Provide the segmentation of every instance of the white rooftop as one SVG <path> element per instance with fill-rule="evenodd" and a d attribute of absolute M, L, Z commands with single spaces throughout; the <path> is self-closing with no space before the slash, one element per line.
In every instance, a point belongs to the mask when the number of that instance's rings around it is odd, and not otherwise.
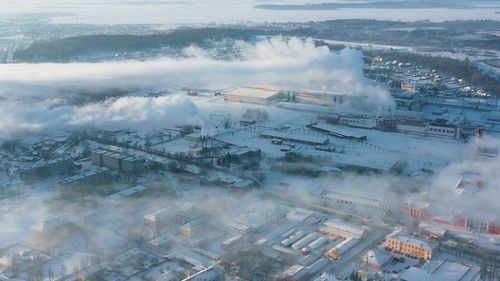
<path fill-rule="evenodd" d="M 363 236 L 367 230 L 367 228 L 365 227 L 353 225 L 339 220 L 328 220 L 324 222 L 323 222 L 322 226 L 323 225 L 334 230 L 336 230 L 349 233 L 350 234 L 359 237 Z"/>
<path fill-rule="evenodd" d="M 228 95 L 235 96 L 251 98 L 263 99 L 267 99 L 270 98 L 275 95 L 284 92 L 280 90 L 279 90 L 262 87 L 241 86 L 237 88 L 228 92 L 224 93 L 224 95 Z"/>
<path fill-rule="evenodd" d="M 416 245 L 429 249 L 435 249 L 437 246 L 437 244 L 433 242 L 426 240 L 420 238 L 415 236 L 412 236 L 408 234 L 397 231 L 393 233 L 388 236 L 398 240 L 411 245 Z"/>

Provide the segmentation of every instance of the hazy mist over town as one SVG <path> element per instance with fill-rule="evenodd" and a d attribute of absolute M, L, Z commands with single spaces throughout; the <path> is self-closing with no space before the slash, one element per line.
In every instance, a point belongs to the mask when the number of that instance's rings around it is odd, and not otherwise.
<path fill-rule="evenodd" d="M 411 0 L 142 0 L 4 0 L 0 2 L 0 281 L 169 281 L 180 280 L 205 281 L 334 281 L 338 280 L 435 281 L 500 281 L 500 2 L 493 0 Z"/>

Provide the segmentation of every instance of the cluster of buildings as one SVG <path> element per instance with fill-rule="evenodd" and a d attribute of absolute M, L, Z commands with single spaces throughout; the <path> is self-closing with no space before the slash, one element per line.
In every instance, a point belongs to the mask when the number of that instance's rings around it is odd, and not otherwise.
<path fill-rule="evenodd" d="M 377 115 L 369 115 L 333 110 L 336 105 L 359 101 L 341 94 L 242 86 L 220 94 L 226 102 L 244 102 L 262 105 L 310 105 L 318 107 L 297 107 L 293 109 L 309 113 L 319 107 L 327 109 L 310 115 L 312 120 L 302 120 L 292 128 L 285 124 L 277 124 L 262 112 L 262 120 L 245 119 L 238 122 L 230 122 L 223 113 L 214 113 L 209 120 L 218 126 L 215 135 L 208 137 L 199 126 L 180 125 L 171 130 L 163 129 L 147 134 L 124 131 L 99 131 L 81 137 L 91 144 L 88 152 L 75 157 L 69 156 L 39 162 L 15 169 L 16 177 L 26 182 L 57 177 L 47 185 L 54 185 L 71 203 L 80 202 L 82 206 L 82 218 L 61 215 L 46 219 L 30 228 L 36 250 L 21 246 L 16 250 L 6 249 L 0 251 L 0 267 L 8 278 L 25 278 L 22 269 L 35 267 L 26 255 L 31 255 L 41 265 L 64 258 L 58 243 L 81 239 L 78 243 L 85 245 L 87 263 L 73 273 L 61 271 L 55 274 L 66 280 L 215 280 L 308 280 L 347 280 L 345 267 L 363 277 L 380 277 L 384 274 L 393 274 L 395 280 L 452 280 L 477 281 L 480 275 L 477 265 L 450 261 L 443 257 L 442 246 L 453 252 L 452 243 L 444 244 L 446 229 L 455 229 L 488 235 L 500 235 L 500 223 L 490 209 L 484 212 L 490 216 L 474 216 L 458 202 L 476 197 L 490 187 L 480 179 L 463 178 L 446 196 L 453 205 L 437 206 L 443 200 L 433 200 L 433 194 L 405 203 L 401 209 L 412 231 L 394 230 L 385 218 L 393 212 L 391 199 L 375 192 L 332 189 L 302 198 L 285 198 L 265 189 L 260 200 L 279 197 L 284 203 L 251 207 L 242 201 L 239 211 L 225 210 L 226 204 L 208 197 L 221 204 L 203 212 L 196 205 L 180 205 L 185 191 L 194 187 L 232 187 L 223 190 L 236 196 L 251 187 L 264 186 L 266 176 L 284 177 L 302 175 L 310 177 L 317 173 L 342 178 L 345 171 L 401 174 L 408 163 L 417 164 L 401 152 L 391 152 L 369 142 L 381 135 L 372 134 L 367 130 L 378 130 L 377 134 L 403 133 L 457 140 L 468 134 L 473 124 L 464 110 L 459 112 L 451 108 L 458 105 L 417 96 L 422 87 L 411 79 L 403 79 L 395 96 L 399 109 Z M 85 192 L 105 200 L 105 204 L 74 194 Z M 155 199 L 167 194 L 173 198 L 168 204 Z M 487 122 L 494 124 L 500 121 L 492 111 Z M 52 151 L 61 147 L 61 143 L 54 143 L 45 150 Z M 154 189 L 141 181 L 155 180 Z M 80 235 L 89 233 L 95 237 L 83 239 Z M 492 206 L 477 206 L 478 211 Z M 102 192 L 93 192 L 102 186 Z M 204 95 L 192 96 L 197 99 Z"/>
<path fill-rule="evenodd" d="M 319 117 L 320 120 L 324 120 L 326 124 L 340 125 L 357 128 L 380 130 L 386 132 L 393 132 L 426 136 L 455 139 L 459 139 L 462 137 L 461 128 L 465 121 L 464 117 L 447 114 L 442 114 L 439 118 L 427 119 L 421 114 L 400 110 L 389 114 L 385 114 L 378 116 L 341 114 L 325 115 Z M 336 132 L 336 130 L 322 127 L 322 125 L 314 124 L 311 126 L 317 130 L 322 130 L 336 136 L 358 140 L 365 140 L 367 136 L 352 136 L 341 132 Z"/>
<path fill-rule="evenodd" d="M 484 99 L 492 97 L 482 89 L 473 85 L 469 82 L 461 78 L 451 77 L 444 74 L 435 69 L 431 69 L 407 63 L 396 61 L 386 61 L 381 57 L 376 57 L 371 63 L 368 69 L 368 76 L 381 81 L 385 81 L 389 78 L 389 82 L 394 90 L 402 91 L 411 94 L 418 94 L 418 93 L 440 97 L 464 97 Z"/>
<path fill-rule="evenodd" d="M 27 181 L 33 181 L 39 179 L 48 178 L 57 175 L 61 175 L 68 174 L 74 171 L 75 167 L 74 163 L 75 159 L 72 157 L 68 156 L 57 159 L 47 161 L 39 162 L 30 166 L 26 167 L 22 167 L 16 170 L 16 175 L 21 179 Z"/>
<path fill-rule="evenodd" d="M 91 160 L 93 165 L 99 166 L 103 166 L 107 168 L 127 174 L 141 174 L 144 170 L 144 160 L 128 155 L 124 153 L 117 152 L 104 149 L 98 149 L 91 152 Z"/>
<path fill-rule="evenodd" d="M 441 227 L 455 229 L 460 229 L 493 234 L 500 234 L 500 223 L 495 215 L 489 215 L 490 210 L 495 206 L 485 205 L 477 205 L 475 210 L 468 210 L 468 205 L 463 201 L 473 202 L 477 201 L 482 189 L 492 188 L 486 182 L 476 178 L 472 175 L 466 176 L 458 181 L 455 187 L 446 194 L 436 194 L 436 196 L 448 196 L 451 204 L 444 209 L 440 202 L 433 201 L 432 197 L 427 196 L 404 204 L 403 209 L 406 214 L 422 222 L 431 223 Z"/>
<path fill-rule="evenodd" d="M 338 93 L 279 90 L 261 87 L 242 86 L 224 93 L 224 99 L 229 102 L 245 102 L 269 105 L 273 103 L 286 108 L 290 107 L 297 110 L 322 112 L 327 123 L 366 129 L 375 129 L 390 132 L 395 132 L 443 138 L 458 139 L 472 135 L 472 131 L 482 124 L 476 123 L 473 111 L 480 109 L 490 112 L 493 119 L 489 120 L 491 126 L 484 127 L 489 131 L 500 132 L 499 125 L 494 116 L 498 115 L 494 107 L 488 106 L 482 107 L 477 104 L 472 104 L 468 101 L 440 99 L 434 96 L 423 96 L 419 94 L 418 87 L 409 82 L 400 82 L 402 89 L 394 94 L 394 99 L 397 105 L 397 110 L 381 114 L 376 116 L 347 113 L 343 113 L 339 110 L 335 110 L 335 106 L 347 103 L 362 104 L 363 100 L 356 97 L 343 95 Z M 344 136 L 340 131 L 338 137 L 353 137 L 357 140 L 358 136 Z M 338 135 L 335 131 L 331 135 Z M 308 106 L 320 106 L 318 107 L 306 107 Z M 364 136 L 359 136 L 361 140 Z"/>
<path fill-rule="evenodd" d="M 481 273 L 482 269 L 480 265 L 471 260 L 465 261 L 458 261 L 453 257 L 448 255 L 440 250 L 440 246 L 438 242 L 414 235 L 403 229 L 397 229 L 385 238 L 385 242 L 375 248 L 368 251 L 360 258 L 356 272 L 358 277 L 378 280 L 376 278 L 391 278 L 391 280 L 403 280 L 407 281 L 428 280 L 450 281 L 453 280 L 474 281 L 485 280 L 492 280 L 492 275 Z"/>
<path fill-rule="evenodd" d="M 398 109 L 419 113 L 425 113 L 425 122 L 409 122 L 411 127 L 403 127 L 402 130 L 414 133 L 459 138 L 460 133 L 466 137 L 472 135 L 474 130 L 479 127 L 497 135 L 500 131 L 500 127 L 495 117 L 498 113 L 498 104 L 494 93 L 487 93 L 483 90 L 475 87 L 462 79 L 447 76 L 435 70 L 398 62 L 384 62 L 381 57 L 372 62 L 368 70 L 368 76 L 386 83 L 392 92 Z M 478 111 L 494 118 L 487 117 L 481 122 L 475 121 Z M 451 115 L 459 115 L 460 120 L 445 113 L 447 110 L 453 113 Z M 448 127 L 442 129 L 444 123 Z"/>

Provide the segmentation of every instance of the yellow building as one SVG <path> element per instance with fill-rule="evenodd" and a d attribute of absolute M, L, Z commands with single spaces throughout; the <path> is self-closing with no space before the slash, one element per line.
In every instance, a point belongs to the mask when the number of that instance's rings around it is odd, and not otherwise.
<path fill-rule="evenodd" d="M 387 237 L 385 246 L 390 249 L 397 252 L 417 258 L 428 259 L 428 260 L 432 259 L 433 253 L 438 244 L 417 237 L 401 233 L 398 231 L 391 234 Z"/>

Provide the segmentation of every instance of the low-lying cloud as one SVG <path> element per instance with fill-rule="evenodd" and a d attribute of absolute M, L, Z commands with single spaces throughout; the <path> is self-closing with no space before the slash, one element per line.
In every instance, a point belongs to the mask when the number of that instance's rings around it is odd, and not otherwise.
<path fill-rule="evenodd" d="M 253 44 L 242 42 L 236 43 L 241 55 L 231 60 L 220 60 L 212 58 L 206 51 L 194 46 L 185 49 L 182 58 L 165 57 L 158 59 L 142 61 L 123 61 L 92 63 L 79 63 L 57 64 L 53 63 L 31 64 L 13 64 L 0 66 L 0 97 L 3 101 L 2 120 L 10 120 L 0 123 L 0 133 L 12 131 L 19 124 L 22 129 L 43 129 L 57 121 L 56 125 L 87 125 L 94 122 L 105 125 L 125 125 L 128 121 L 141 122 L 147 127 L 157 126 L 164 118 L 164 114 L 177 114 L 186 109 L 187 102 L 177 98 L 154 100 L 147 98 L 124 99 L 116 101 L 105 111 L 100 104 L 87 104 L 79 109 L 66 100 L 79 95 L 108 95 L 111 90 L 127 91 L 152 87 L 166 89 L 185 87 L 199 88 L 204 87 L 213 88 L 244 84 L 263 85 L 294 89 L 302 89 L 337 92 L 361 97 L 380 106 L 391 106 L 392 102 L 389 94 L 363 76 L 362 52 L 347 48 L 338 53 L 330 52 L 327 47 L 317 47 L 312 40 L 272 38 Z M 197 111 L 192 105 L 188 105 L 188 114 L 180 114 L 180 117 L 190 116 L 189 112 Z M 65 103 L 57 104 L 61 99 L 66 99 Z"/>
<path fill-rule="evenodd" d="M 198 109 L 189 99 L 178 96 L 173 96 L 153 98 L 135 97 L 124 97 L 120 98 L 108 105 L 103 105 L 95 103 L 83 106 L 75 109 L 73 115 L 68 123 L 70 125 L 83 126 L 112 127 L 124 128 L 145 125 L 155 127 L 160 127 L 170 120 L 183 120 L 188 121 L 198 114 Z"/>

